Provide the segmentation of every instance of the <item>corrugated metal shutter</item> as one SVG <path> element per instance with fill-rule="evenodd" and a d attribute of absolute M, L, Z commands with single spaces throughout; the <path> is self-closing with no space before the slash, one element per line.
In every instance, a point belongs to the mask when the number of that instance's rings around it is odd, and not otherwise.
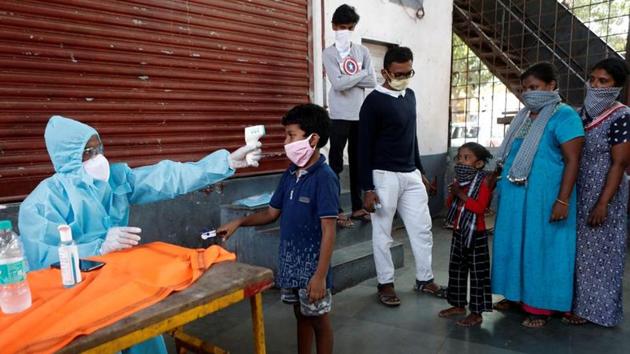
<path fill-rule="evenodd" d="M 197 160 L 209 152 L 222 148 L 234 149 L 244 143 L 243 127 L 255 124 L 265 124 L 269 135 L 263 141 L 266 155 L 270 155 L 258 170 L 245 172 L 256 173 L 282 170 L 287 164 L 282 155 L 283 130 L 280 121 L 281 115 L 294 104 L 308 102 L 310 90 L 308 0 L 188 1 L 138 0 L 134 1 L 98 0 L 4 1 L 0 6 L 0 202 L 19 200 L 29 193 L 39 181 L 53 173 L 43 140 L 45 124 L 51 115 L 58 114 L 78 119 L 96 127 L 104 141 L 107 157 L 113 161 L 126 161 L 132 166 L 148 164 L 167 158 L 182 161 Z"/>

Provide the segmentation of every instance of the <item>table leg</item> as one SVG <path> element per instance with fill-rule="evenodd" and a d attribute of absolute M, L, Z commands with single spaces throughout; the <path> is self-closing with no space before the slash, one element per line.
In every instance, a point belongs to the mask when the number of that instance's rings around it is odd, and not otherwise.
<path fill-rule="evenodd" d="M 262 293 L 258 293 L 251 297 L 250 297 L 252 317 L 253 327 L 254 345 L 256 354 L 265 354 L 266 351 L 263 314 L 262 297 Z"/>

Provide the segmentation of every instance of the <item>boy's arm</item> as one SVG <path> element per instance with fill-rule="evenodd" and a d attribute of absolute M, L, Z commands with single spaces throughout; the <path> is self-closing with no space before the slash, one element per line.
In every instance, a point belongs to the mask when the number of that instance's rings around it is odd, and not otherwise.
<path fill-rule="evenodd" d="M 329 54 L 331 52 L 325 52 L 323 56 L 323 62 L 326 74 L 333 88 L 338 91 L 341 91 L 349 89 L 355 86 L 363 79 L 370 73 L 365 69 L 360 71 L 354 75 L 346 75 L 342 73 L 336 58 Z"/>
<path fill-rule="evenodd" d="M 309 282 L 307 289 L 309 296 L 311 302 L 316 301 L 324 297 L 326 293 L 326 278 L 330 265 L 336 232 L 336 217 L 329 217 L 325 218 L 321 218 L 322 237 L 318 265 L 315 273 Z"/>
<path fill-rule="evenodd" d="M 267 209 L 253 214 L 248 215 L 244 217 L 233 220 L 228 223 L 221 226 L 217 229 L 217 234 L 225 240 L 226 240 L 241 226 L 255 226 L 268 224 L 273 222 L 279 218 L 281 211 L 277 209 L 270 206 Z"/>

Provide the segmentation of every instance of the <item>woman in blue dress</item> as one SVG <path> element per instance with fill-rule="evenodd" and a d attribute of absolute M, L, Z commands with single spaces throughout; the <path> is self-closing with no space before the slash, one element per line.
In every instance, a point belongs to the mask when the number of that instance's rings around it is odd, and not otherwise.
<path fill-rule="evenodd" d="M 521 75 L 523 108 L 514 119 L 498 152 L 501 177 L 498 183 L 499 200 L 493 248 L 492 277 L 492 292 L 503 295 L 506 299 L 495 306 L 500 310 L 520 303 L 528 315 L 521 324 L 527 327 L 537 328 L 545 325 L 553 311 L 569 311 L 572 305 L 576 235 L 576 199 L 574 187 L 578 172 L 580 154 L 584 140 L 584 132 L 580 118 L 572 108 L 562 103 L 557 90 L 557 80 L 553 66 L 548 63 L 539 63 L 529 68 Z"/>
<path fill-rule="evenodd" d="M 573 314 L 564 318 L 566 322 L 576 325 L 590 322 L 603 326 L 610 327 L 618 325 L 623 320 L 623 278 L 627 241 L 628 182 L 622 177 L 630 162 L 630 108 L 616 101 L 630 73 L 628 66 L 622 59 L 608 58 L 596 64 L 591 71 L 583 107 L 580 112 L 583 120 L 586 133 L 586 140 L 580 166 L 577 184 L 578 210 L 577 219 L 577 249 L 575 271 L 575 288 Z"/>

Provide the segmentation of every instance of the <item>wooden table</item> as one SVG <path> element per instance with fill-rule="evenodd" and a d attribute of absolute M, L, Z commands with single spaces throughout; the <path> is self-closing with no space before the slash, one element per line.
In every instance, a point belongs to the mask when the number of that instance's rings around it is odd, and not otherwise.
<path fill-rule="evenodd" d="M 200 352 L 219 353 L 227 353 L 226 351 L 187 334 L 183 330 L 183 326 L 188 323 L 248 298 L 250 298 L 252 315 L 255 352 L 261 354 L 266 353 L 262 304 L 262 292 L 272 286 L 273 280 L 272 270 L 235 262 L 223 262 L 213 266 L 189 288 L 172 294 L 160 302 L 106 327 L 86 336 L 79 337 L 62 349 L 59 353 L 76 353 L 80 352 L 97 353 L 111 353 L 124 349 L 153 337 L 166 333 L 173 335 L 180 353 L 186 349 Z"/>

